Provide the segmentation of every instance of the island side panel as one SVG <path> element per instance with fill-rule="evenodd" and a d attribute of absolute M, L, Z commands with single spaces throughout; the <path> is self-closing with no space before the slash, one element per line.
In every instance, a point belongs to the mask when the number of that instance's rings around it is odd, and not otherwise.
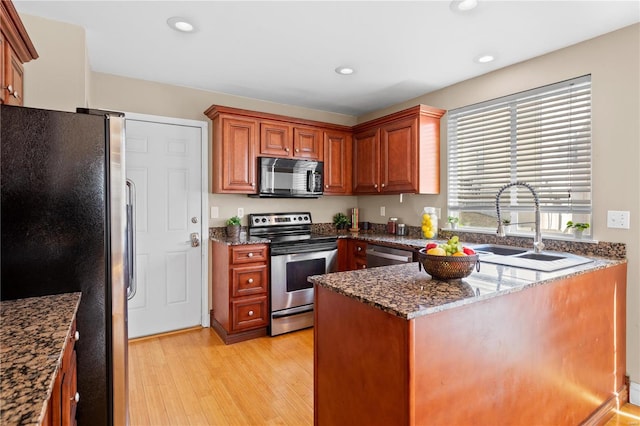
<path fill-rule="evenodd" d="M 416 424 L 580 424 L 603 406 L 615 402 L 616 392 L 623 389 L 625 368 L 626 264 L 533 287 L 507 295 L 417 318 L 415 322 L 415 375 Z"/>
<path fill-rule="evenodd" d="M 323 426 L 336 425 L 374 425 L 409 424 L 409 396 L 408 347 L 409 322 L 405 320 L 320 286 L 316 286 L 315 293 L 314 371 L 314 424 Z"/>

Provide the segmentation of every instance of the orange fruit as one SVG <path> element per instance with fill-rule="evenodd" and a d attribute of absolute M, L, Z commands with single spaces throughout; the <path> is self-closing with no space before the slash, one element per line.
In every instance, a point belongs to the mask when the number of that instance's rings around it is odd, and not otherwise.
<path fill-rule="evenodd" d="M 457 252 L 452 255 L 454 256 L 465 256 L 467 255 L 463 252 Z"/>

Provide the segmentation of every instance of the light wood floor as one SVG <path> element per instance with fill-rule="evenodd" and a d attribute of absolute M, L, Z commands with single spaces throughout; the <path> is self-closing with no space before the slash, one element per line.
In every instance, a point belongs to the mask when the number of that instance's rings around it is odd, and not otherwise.
<path fill-rule="evenodd" d="M 272 338 L 266 337 L 226 346 L 212 329 L 197 329 L 191 331 L 131 341 L 129 345 L 130 416 L 132 426 L 189 425 L 313 425 L 313 328 Z M 604 426 L 640 425 L 640 407 L 628 404 Z"/>

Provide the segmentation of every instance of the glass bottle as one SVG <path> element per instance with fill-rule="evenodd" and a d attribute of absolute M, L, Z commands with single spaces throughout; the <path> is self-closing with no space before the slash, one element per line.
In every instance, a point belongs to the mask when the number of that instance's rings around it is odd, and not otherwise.
<path fill-rule="evenodd" d="M 438 219 L 436 209 L 433 207 L 424 207 L 422 217 L 421 227 L 423 236 L 428 239 L 436 239 L 438 235 Z"/>
<path fill-rule="evenodd" d="M 390 234 L 396 234 L 396 227 L 398 220 L 398 218 L 396 217 L 390 217 L 387 224 L 387 233 Z"/>

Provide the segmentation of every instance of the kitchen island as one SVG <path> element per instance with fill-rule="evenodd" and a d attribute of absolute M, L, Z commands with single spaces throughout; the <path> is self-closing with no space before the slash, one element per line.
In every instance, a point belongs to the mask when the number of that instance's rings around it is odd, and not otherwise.
<path fill-rule="evenodd" d="M 626 261 L 598 259 L 591 263 L 550 273 L 486 264 L 467 278 L 448 282 L 433 280 L 415 263 L 309 277 L 315 285 L 314 424 L 393 424 L 397 425 L 452 424 L 575 424 L 601 421 L 616 403 L 626 400 L 625 373 L 625 323 Z"/>

